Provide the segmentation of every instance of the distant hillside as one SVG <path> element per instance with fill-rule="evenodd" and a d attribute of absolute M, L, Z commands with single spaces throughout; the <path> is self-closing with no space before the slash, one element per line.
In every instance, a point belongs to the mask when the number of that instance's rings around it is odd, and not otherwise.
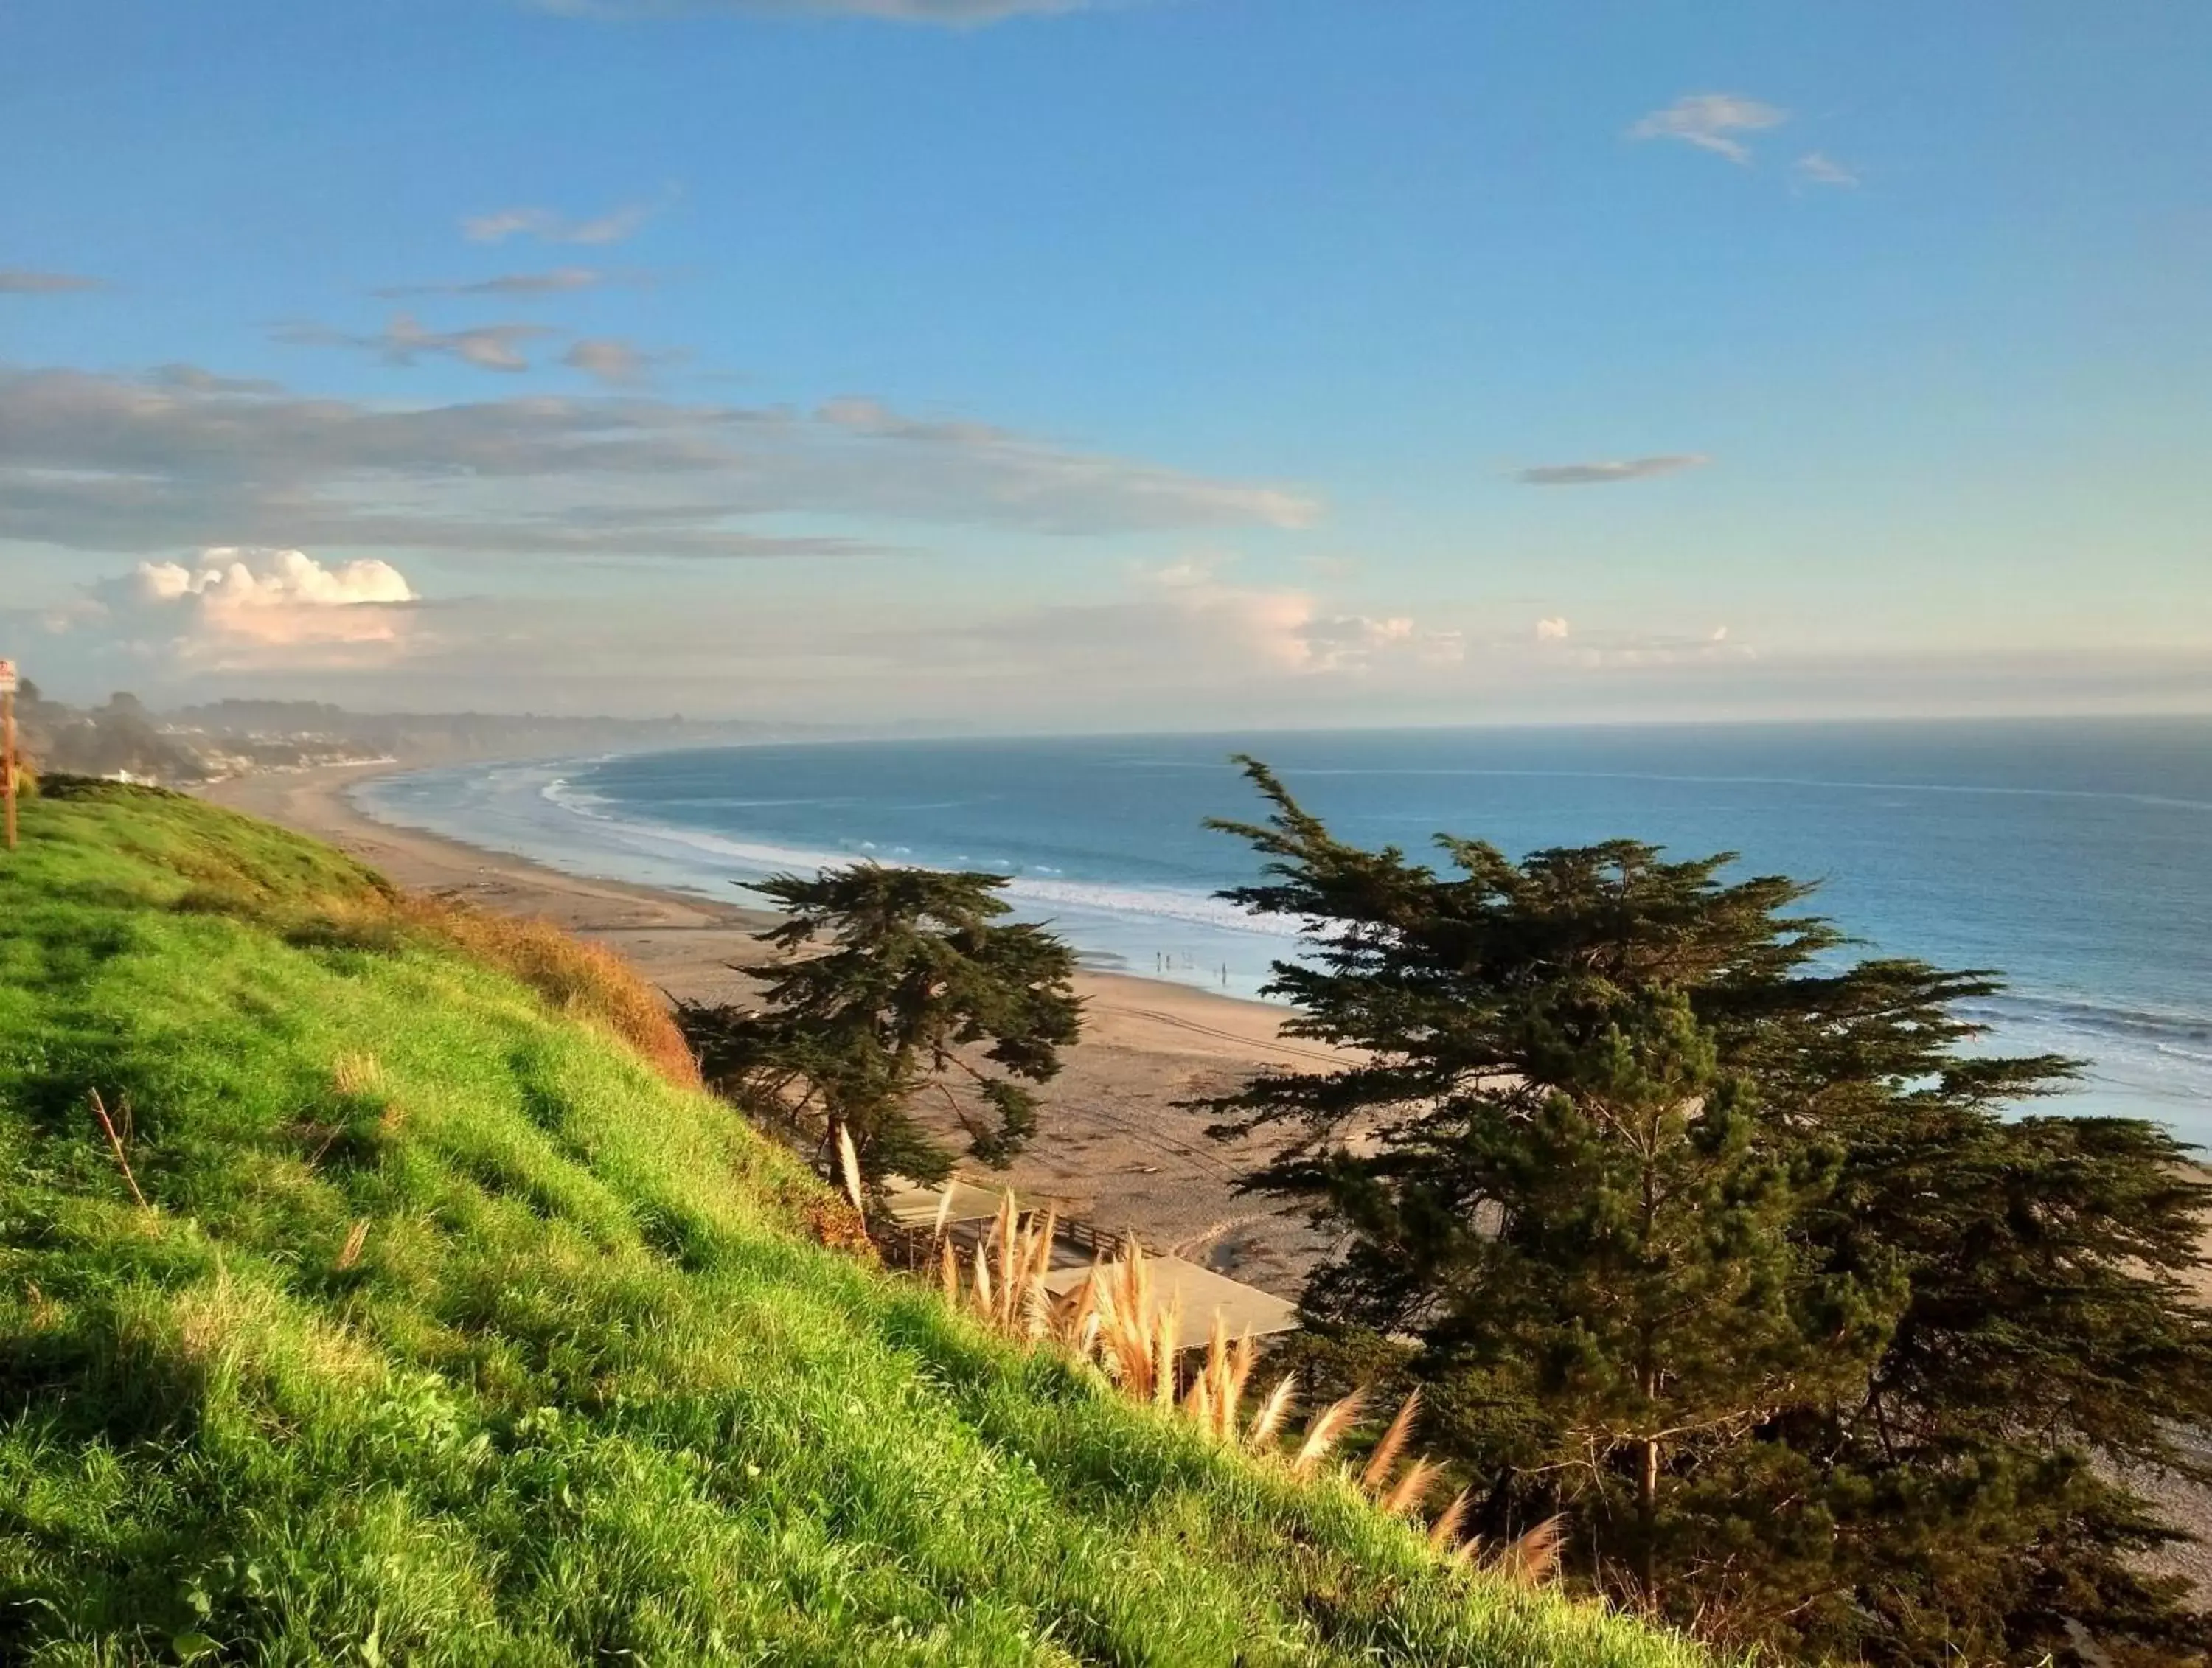
<path fill-rule="evenodd" d="M 26 681 L 18 704 L 24 750 L 39 769 L 177 784 L 259 770 L 383 758 L 424 764 L 468 759 L 720 744 L 826 734 L 811 727 L 683 719 L 629 719 L 466 712 L 451 714 L 356 713 L 326 703 L 230 699 L 159 712 L 121 691 L 98 706 L 79 707 L 45 698 L 35 684 Z"/>
<path fill-rule="evenodd" d="M 291 738 L 345 744 L 362 752 L 425 759 L 726 742 L 786 736 L 800 739 L 817 733 L 808 727 L 771 726 L 732 721 L 692 721 L 680 717 L 641 719 L 487 713 L 356 713 L 324 703 L 227 700 L 174 709 L 164 721 L 175 733 L 207 737 L 214 746 Z"/>
<path fill-rule="evenodd" d="M 146 789 L 66 782 L 25 807 L 22 849 L 0 857 L 0 1660 L 40 1664 L 196 1661 L 398 1664 L 1465 1664 L 1510 1668 L 1694 1668 L 1702 1654 L 1626 1621 L 1480 1574 L 1453 1575 L 1340 1482 L 1310 1484 L 1215 1448 L 1182 1423 L 1118 1399 L 1091 1372 L 992 1339 L 928 1291 L 818 1243 L 842 1213 L 799 1165 L 695 1087 L 659 1014 L 617 969 L 562 941 L 402 900 L 339 853 L 195 801 Z"/>

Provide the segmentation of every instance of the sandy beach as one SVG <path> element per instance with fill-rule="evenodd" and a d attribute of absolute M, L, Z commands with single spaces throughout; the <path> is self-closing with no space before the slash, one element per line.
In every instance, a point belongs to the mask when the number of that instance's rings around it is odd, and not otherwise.
<path fill-rule="evenodd" d="M 1206 1135 L 1206 1115 L 1178 1109 L 1176 1102 L 1225 1090 L 1261 1065 L 1327 1065 L 1328 1052 L 1279 1034 L 1282 1010 L 1159 981 L 1085 971 L 1076 981 L 1085 1002 L 1085 1035 L 1050 1085 L 1038 1139 L 1003 1173 L 969 1168 L 974 1179 L 1059 1201 L 1063 1208 L 1284 1295 L 1295 1297 L 1304 1269 L 1321 1244 L 1309 1227 L 1266 1200 L 1237 1193 L 1236 1178 L 1262 1156 L 1258 1143 L 1222 1143 Z M 239 776 L 204 790 L 209 800 L 315 837 L 349 852 L 403 887 L 455 896 L 493 910 L 543 919 L 615 948 L 670 996 L 692 1001 L 743 1001 L 757 988 L 744 970 L 765 959 L 754 936 L 770 917 L 715 900 L 560 872 L 529 860 L 372 820 L 351 802 L 349 790 L 368 777 L 406 767 L 381 764 Z"/>

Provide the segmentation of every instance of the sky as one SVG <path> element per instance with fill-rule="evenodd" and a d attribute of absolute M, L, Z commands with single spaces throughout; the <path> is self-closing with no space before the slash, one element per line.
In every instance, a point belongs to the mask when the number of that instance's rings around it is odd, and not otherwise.
<path fill-rule="evenodd" d="M 1010 730 L 2212 709 L 2212 11 L 2196 0 L 1862 0 L 1850 6 L 1750 0 L 17 0 L 0 11 L 0 653 L 64 697 L 307 696 L 366 708 L 658 714 Z"/>

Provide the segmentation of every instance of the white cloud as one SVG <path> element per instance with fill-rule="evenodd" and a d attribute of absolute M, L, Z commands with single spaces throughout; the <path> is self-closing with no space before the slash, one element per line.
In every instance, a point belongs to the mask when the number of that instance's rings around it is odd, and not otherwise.
<path fill-rule="evenodd" d="M 216 546 L 201 550 L 189 561 L 142 561 L 129 575 L 94 587 L 84 605 L 52 621 L 53 630 L 94 633 L 141 660 L 155 660 L 184 670 L 266 669 L 273 667 L 380 664 L 403 652 L 409 605 L 420 600 L 403 574 L 381 560 L 358 560 L 328 567 L 300 550 Z"/>
<path fill-rule="evenodd" d="M 542 242 L 596 246 L 623 241 L 636 234 L 645 223 L 672 204 L 676 195 L 672 191 L 656 198 L 625 204 L 592 218 L 577 219 L 539 207 L 513 207 L 463 219 L 463 233 L 471 241 L 496 243 L 517 235 L 527 235 Z"/>
<path fill-rule="evenodd" d="M 1744 165 L 1751 160 L 1750 148 L 1730 135 L 1773 129 L 1789 119 L 1786 110 L 1740 94 L 1708 93 L 1686 95 L 1667 107 L 1648 113 L 1628 130 L 1628 137 L 1638 140 L 1669 139 L 1695 146 Z"/>
<path fill-rule="evenodd" d="M 1566 618 L 1555 616 L 1538 619 L 1534 625 L 1534 636 L 1540 642 L 1556 642 L 1567 640 L 1571 633 L 1570 623 Z"/>
<path fill-rule="evenodd" d="M 1089 9 L 1100 0 L 529 0 L 535 9 L 567 15 L 616 19 L 721 14 L 792 17 L 846 16 L 901 23 L 957 27 L 975 27 L 1024 16 L 1058 15 Z"/>
<path fill-rule="evenodd" d="M 1845 188 L 1855 188 L 1862 182 L 1855 170 L 1819 151 L 1811 151 L 1802 156 L 1792 165 L 1792 175 L 1799 183 Z"/>
<path fill-rule="evenodd" d="M 48 271 L 0 268 L 0 295 L 46 295 L 79 292 L 99 289 L 106 287 L 100 280 L 83 276 Z"/>
<path fill-rule="evenodd" d="M 1708 455 L 1693 454 L 1657 455 L 1628 459 L 1532 466 L 1518 472 L 1515 478 L 1522 484 L 1540 486 L 1602 484 L 1656 478 L 1705 466 L 1711 460 Z"/>
<path fill-rule="evenodd" d="M 550 326 L 518 323 L 497 324 L 443 332 L 429 331 L 410 314 L 396 314 L 382 332 L 362 336 L 315 325 L 287 325 L 272 332 L 278 340 L 294 345 L 336 345 L 366 349 L 389 364 L 410 367 L 424 354 L 450 357 L 485 370 L 512 374 L 529 370 L 532 364 L 521 350 L 525 343 L 565 333 Z"/>
<path fill-rule="evenodd" d="M 1316 615 L 1303 622 L 1298 634 L 1307 654 L 1302 670 L 1311 672 L 1367 672 L 1387 661 L 1409 661 L 1427 666 L 1458 662 L 1464 655 L 1464 642 L 1459 632 L 1420 629 L 1411 617 L 1395 616 L 1378 618 L 1362 615 Z"/>
<path fill-rule="evenodd" d="M 1090 535 L 1311 526 L 1322 513 L 1316 498 L 1287 487 L 1200 476 L 1148 462 L 1079 450 L 973 422 L 908 417 L 872 400 L 842 400 L 812 414 L 781 408 L 678 404 L 641 397 L 538 397 L 405 408 L 258 390 L 190 368 L 169 368 L 153 379 L 0 368 L 0 536 L 82 549 L 140 552 L 217 542 L 565 555 L 731 557 L 836 553 L 864 547 L 849 537 L 761 530 L 757 518 L 788 514 Z"/>
<path fill-rule="evenodd" d="M 402 574 L 381 560 L 360 560 L 327 569 L 301 551 L 212 546 L 198 551 L 195 568 L 178 563 L 141 563 L 134 577 L 141 596 L 161 603 L 194 596 L 218 605 L 219 612 L 301 607 L 314 609 L 366 604 L 404 603 L 417 600 Z"/>

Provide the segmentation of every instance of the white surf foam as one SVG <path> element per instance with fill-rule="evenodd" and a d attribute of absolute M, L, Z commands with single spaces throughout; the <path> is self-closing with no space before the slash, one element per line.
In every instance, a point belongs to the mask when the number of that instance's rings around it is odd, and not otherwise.
<path fill-rule="evenodd" d="M 624 841 L 660 848 L 677 847 L 702 854 L 757 879 L 783 872 L 815 873 L 865 860 L 883 862 L 886 867 L 945 867 L 915 861 L 903 847 L 882 848 L 871 841 L 837 851 L 784 845 L 636 818 L 612 808 L 615 802 L 556 776 L 539 789 L 540 798 Z M 1085 881 L 1014 873 L 1004 892 L 1009 900 L 1107 916 L 1139 917 L 1267 936 L 1285 937 L 1281 930 L 1232 904 L 1205 893 Z M 1018 865 L 985 864 L 998 874 L 1017 870 Z"/>

